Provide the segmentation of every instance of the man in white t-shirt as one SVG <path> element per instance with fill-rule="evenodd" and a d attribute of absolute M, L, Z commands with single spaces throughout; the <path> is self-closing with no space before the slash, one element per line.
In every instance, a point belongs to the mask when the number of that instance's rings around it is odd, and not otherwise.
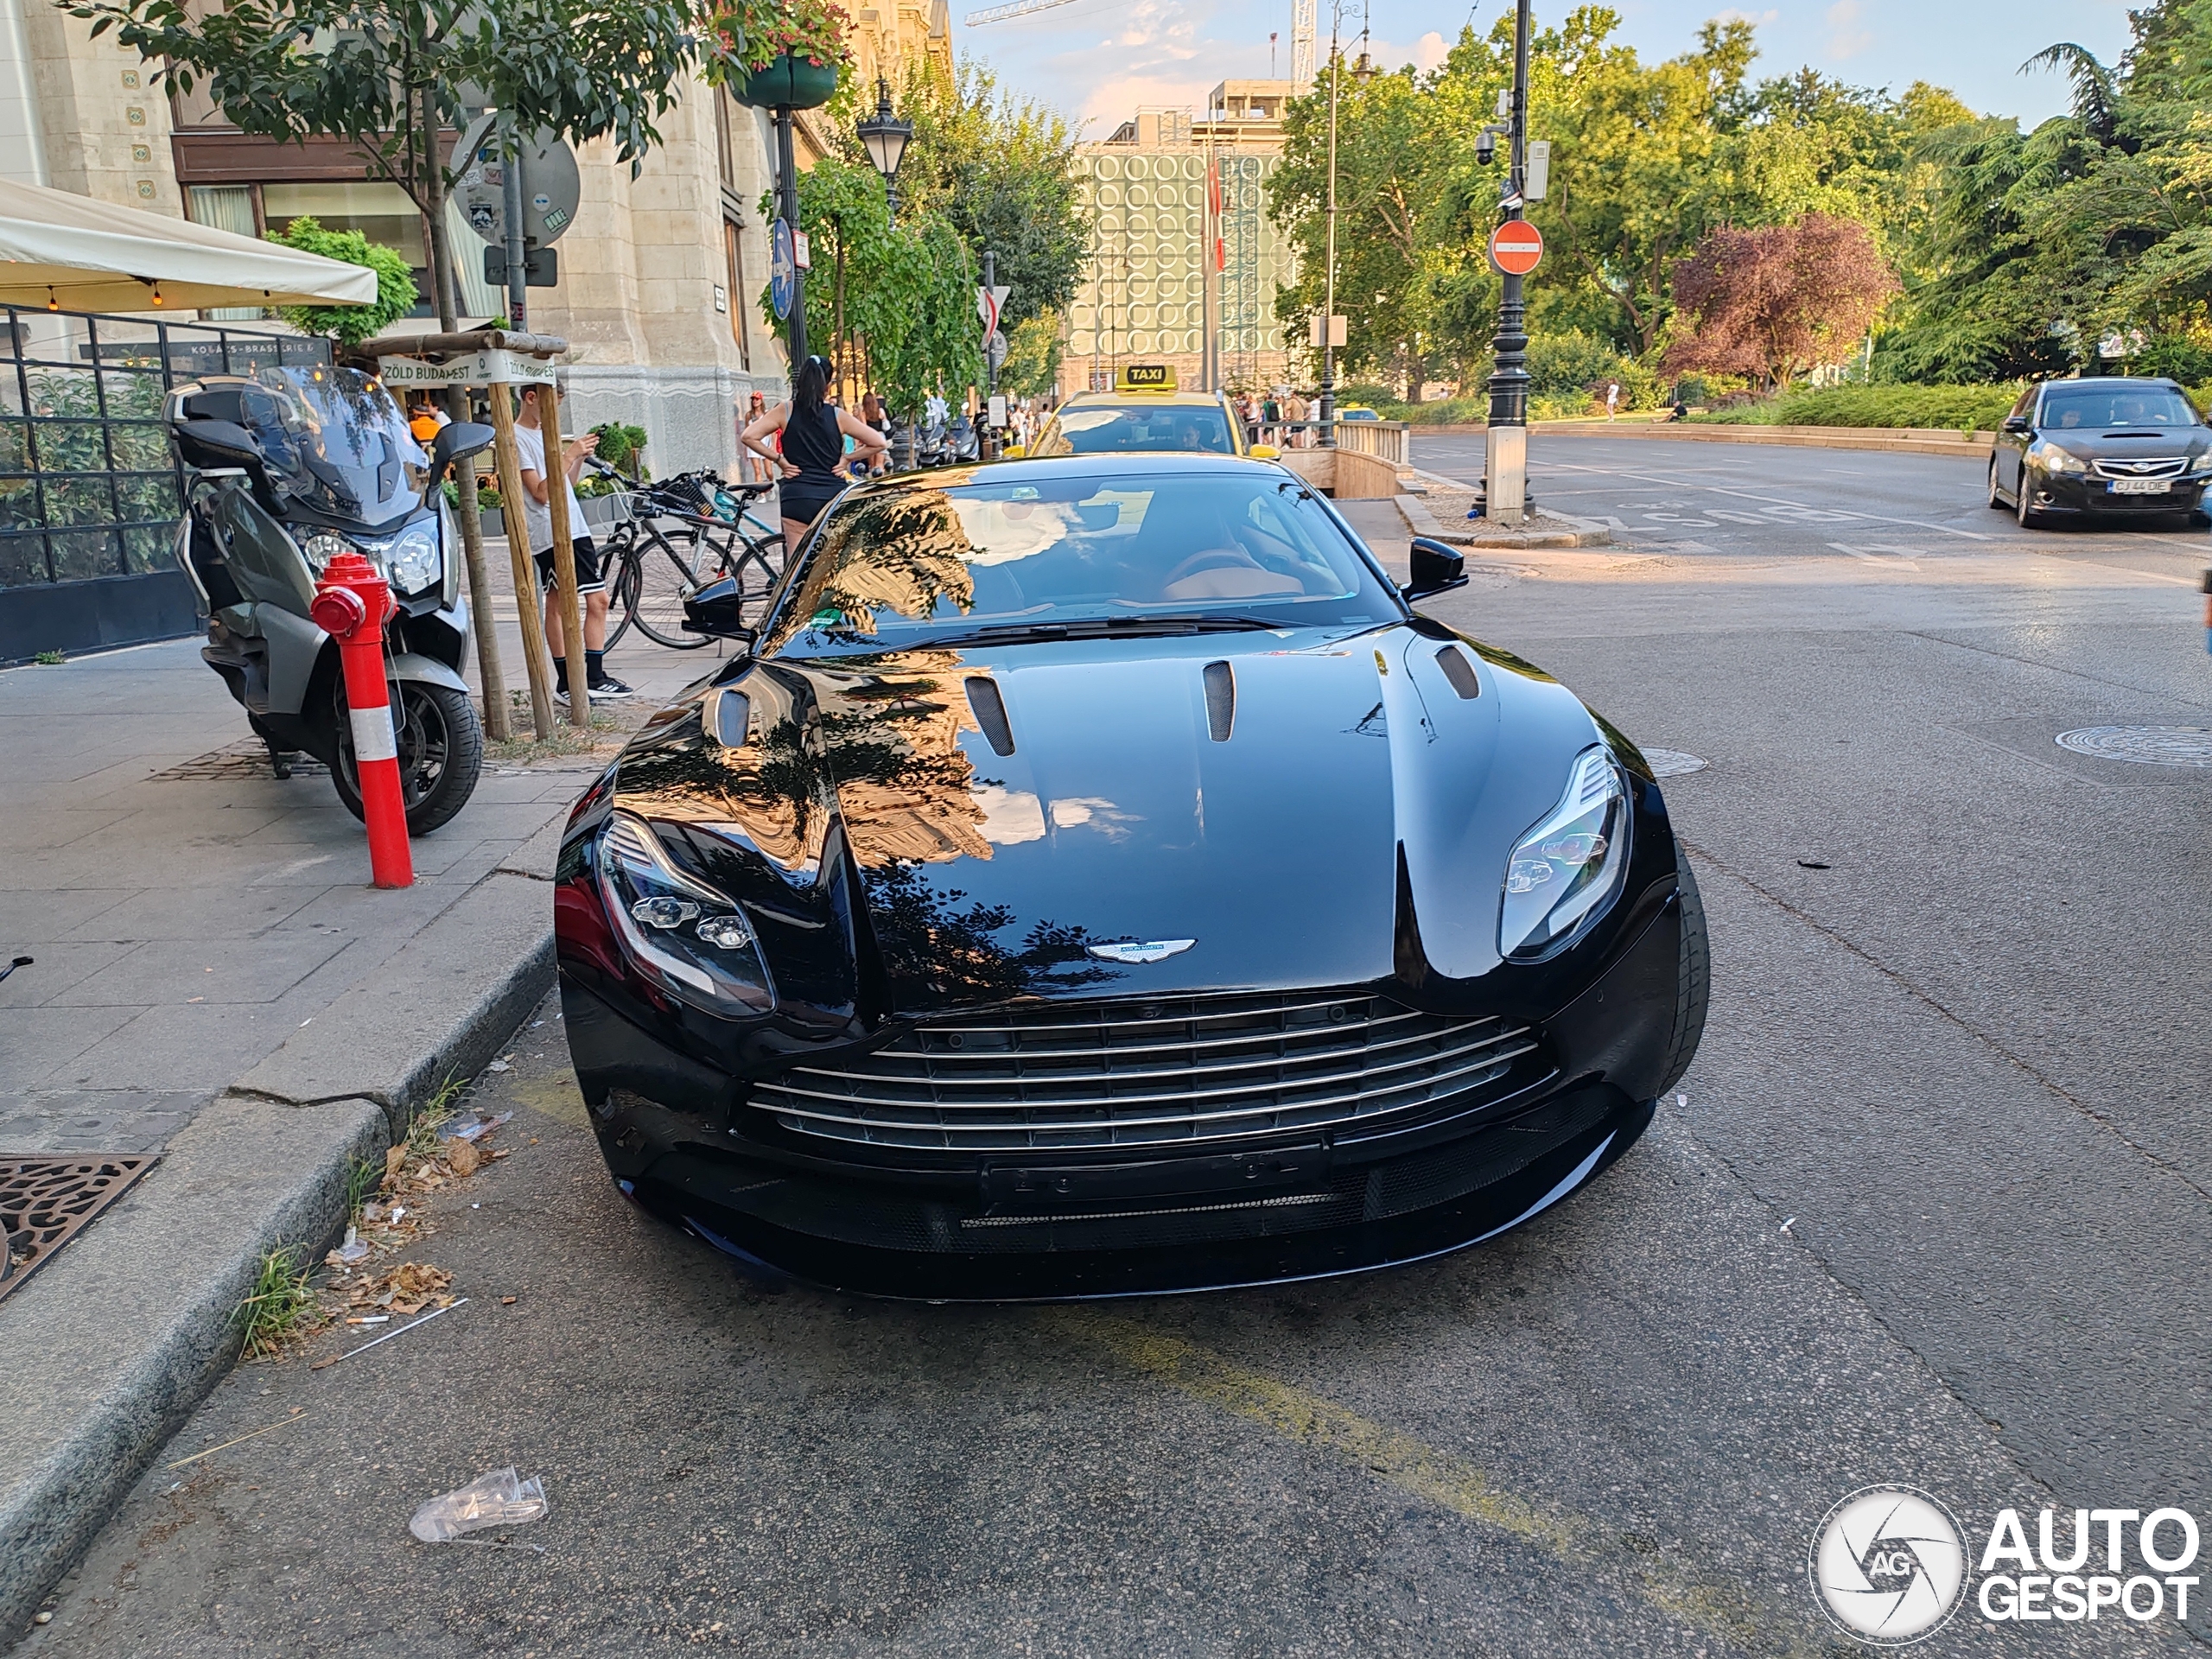
<path fill-rule="evenodd" d="M 555 671 L 556 701 L 568 702 L 567 674 L 562 621 L 557 608 L 549 474 L 538 399 L 553 394 L 552 387 L 534 384 L 524 387 L 514 430 L 524 493 L 524 519 L 543 590 L 543 626 Z M 585 519 L 573 483 L 598 445 L 597 435 L 588 434 L 564 441 L 561 484 L 566 494 L 578 593 L 583 605 L 587 684 L 593 699 L 607 700 L 633 696 L 633 689 L 607 674 L 603 664 L 608 603 L 607 584 L 593 540 L 584 531 Z"/>

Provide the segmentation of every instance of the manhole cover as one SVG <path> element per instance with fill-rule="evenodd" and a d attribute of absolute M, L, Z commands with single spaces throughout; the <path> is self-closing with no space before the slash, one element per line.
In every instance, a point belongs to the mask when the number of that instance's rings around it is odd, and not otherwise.
<path fill-rule="evenodd" d="M 1662 779 L 1688 774 L 1706 769 L 1709 763 L 1704 759 L 1688 753 L 1659 747 L 1643 747 L 1641 751 L 1655 778 Z"/>
<path fill-rule="evenodd" d="M 0 1299 L 14 1292 L 40 1267 L 157 1160 L 152 1155 L 20 1154 L 0 1156 L 0 1248 L 8 1252 L 8 1261 L 0 1263 Z"/>
<path fill-rule="evenodd" d="M 250 738 L 152 773 L 155 780 L 215 779 L 251 778 L 274 779 L 274 772 L 266 746 L 257 738 Z M 295 777 L 326 777 L 327 768 L 309 755 L 299 754 L 293 757 L 292 772 Z"/>
<path fill-rule="evenodd" d="M 2212 728 L 2196 727 L 2136 727 L 2113 726 L 2082 728 L 2058 734 L 2056 744 L 2075 753 L 2106 759 L 2171 767 L 2212 768 Z"/>

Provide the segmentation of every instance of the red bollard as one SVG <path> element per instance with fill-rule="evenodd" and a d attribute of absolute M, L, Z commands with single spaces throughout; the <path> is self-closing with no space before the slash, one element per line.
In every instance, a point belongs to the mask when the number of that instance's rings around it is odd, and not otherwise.
<path fill-rule="evenodd" d="M 405 888 L 413 883 L 411 855 L 384 664 L 383 627 L 397 609 L 385 579 L 359 553 L 349 551 L 333 557 L 325 567 L 310 612 L 314 621 L 338 642 L 352 730 L 357 779 L 369 842 L 373 885 L 379 888 Z"/>

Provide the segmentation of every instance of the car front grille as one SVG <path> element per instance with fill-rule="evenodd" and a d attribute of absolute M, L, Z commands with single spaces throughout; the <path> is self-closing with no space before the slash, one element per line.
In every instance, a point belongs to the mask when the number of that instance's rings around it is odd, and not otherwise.
<path fill-rule="evenodd" d="M 2171 479 L 2180 475 L 2188 463 L 2185 456 L 2127 461 L 2094 461 L 2090 463 L 2096 477 L 2108 480 L 2149 479 Z"/>
<path fill-rule="evenodd" d="M 873 1145 L 981 1152 L 1209 1143 L 1286 1132 L 1327 1130 L 1438 1104 L 1497 1083 L 1540 1047 L 1536 1031 L 1496 1018 L 1427 1014 L 1371 994 L 1304 993 L 1189 996 L 1093 1004 L 1056 1004 L 918 1026 L 881 1049 L 791 1070 L 755 1084 L 752 1101 L 791 1132 Z"/>

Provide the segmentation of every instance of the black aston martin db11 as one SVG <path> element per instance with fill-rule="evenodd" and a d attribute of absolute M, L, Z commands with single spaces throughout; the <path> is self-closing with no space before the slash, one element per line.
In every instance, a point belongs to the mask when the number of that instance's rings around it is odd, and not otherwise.
<path fill-rule="evenodd" d="M 571 1053 L 610 1170 L 639 1204 L 740 1257 L 841 1288 L 934 1299 L 1128 1294 L 1294 1279 L 1406 1262 L 1493 1237 L 1588 1184 L 1635 1141 L 1697 1046 L 1707 997 L 1704 918 L 1658 787 L 1637 748 L 1542 671 L 1412 610 L 1408 602 L 1464 582 L 1451 549 L 1420 543 L 1402 593 L 1325 499 L 1277 464 L 1149 453 L 1019 461 L 895 479 L 849 491 L 803 544 L 757 629 L 744 628 L 727 583 L 693 601 L 692 626 L 741 641 L 734 658 L 652 718 L 575 810 L 556 876 L 558 961 Z"/>

